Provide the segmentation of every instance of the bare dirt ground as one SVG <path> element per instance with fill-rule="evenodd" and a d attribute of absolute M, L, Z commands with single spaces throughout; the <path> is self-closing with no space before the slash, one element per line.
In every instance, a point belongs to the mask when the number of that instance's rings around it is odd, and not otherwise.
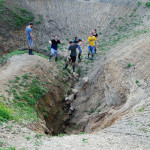
<path fill-rule="evenodd" d="M 27 150 L 37 149 L 44 150 L 49 150 L 53 149 L 60 150 L 86 150 L 90 149 L 95 150 L 130 150 L 148 150 L 150 143 L 150 121 L 149 112 L 150 108 L 149 91 L 149 45 L 149 34 L 145 34 L 143 39 L 143 35 L 136 38 L 131 38 L 111 49 L 111 50 L 108 54 L 97 57 L 94 63 L 89 64 L 93 68 L 89 70 L 87 75 L 89 80 L 86 86 L 81 81 L 75 86 L 79 91 L 77 97 L 72 104 L 75 111 L 72 122 L 77 124 L 78 128 L 73 130 L 72 133 L 79 133 L 75 135 L 57 136 L 53 137 L 43 136 L 40 137 L 34 132 L 21 125 L 16 124 L 11 122 L 0 127 L 0 140 L 4 142 L 4 145 L 10 145 L 14 146 L 18 149 L 23 148 Z M 0 76 L 1 86 L 1 92 L 5 87 L 5 85 L 9 80 L 22 72 L 28 72 L 36 64 L 48 66 L 52 63 L 54 71 L 58 71 L 54 67 L 58 65 L 53 62 L 49 63 L 47 60 L 38 56 L 29 56 L 25 54 L 21 56 L 13 56 L 1 70 Z M 131 66 L 127 68 L 127 63 L 131 63 Z M 83 56 L 86 56 L 86 48 L 83 54 Z M 85 134 L 80 134 L 80 131 L 87 133 Z M 95 110 L 91 112 L 91 107 Z M 12 69 L 13 65 L 17 68 Z M 137 79 L 139 82 L 135 83 Z M 86 59 L 84 57 L 82 61 Z M 83 88 L 84 85 L 87 88 Z M 29 136 L 31 138 L 27 140 Z"/>
<path fill-rule="evenodd" d="M 31 150 L 33 149 L 48 150 L 54 149 L 59 150 L 138 150 L 150 150 L 150 100 L 149 96 L 150 88 L 150 63 L 149 59 L 150 53 L 150 37 L 149 32 L 136 37 L 131 37 L 117 44 L 117 46 L 111 47 L 109 51 L 105 53 L 99 52 L 94 62 L 90 60 L 87 63 L 87 48 L 83 48 L 83 58 L 81 63 L 78 63 L 78 67 L 80 66 L 86 69 L 86 79 L 81 78 L 75 87 L 79 91 L 75 99 L 71 105 L 74 111 L 74 115 L 71 121 L 71 125 L 67 130 L 69 134 L 65 136 L 61 135 L 51 137 L 34 132 L 22 125 L 11 122 L 0 127 L 0 140 L 3 144 L 4 147 L 13 146 L 18 150 L 20 149 Z M 132 5 L 132 1 L 126 1 L 126 5 L 121 1 L 116 1 L 115 5 L 113 5 L 114 0 L 108 3 L 97 3 L 96 11 L 94 9 L 96 3 L 86 2 L 76 5 L 76 9 L 70 9 L 74 3 L 74 1 L 60 4 L 60 0 L 54 2 L 46 1 L 43 4 L 41 1 L 37 1 L 37 3 L 24 0 L 24 1 L 28 7 L 30 5 L 31 9 L 40 11 L 45 21 L 42 25 L 41 30 L 42 32 L 36 33 L 36 37 L 40 37 L 37 42 L 38 46 L 47 43 L 49 36 L 58 33 L 58 35 L 62 35 L 64 41 L 68 38 L 75 36 L 77 34 L 86 39 L 88 34 L 93 27 L 97 27 L 98 31 L 103 31 L 103 35 L 107 37 L 107 33 L 111 33 L 111 27 L 109 26 L 112 19 L 119 16 L 131 15 L 133 12 L 133 8 L 137 7 L 137 2 Z M 4 66 L 0 68 L 0 92 L 4 94 L 4 96 L 8 96 L 5 90 L 9 84 L 9 80 L 15 79 L 15 76 L 21 76 L 25 73 L 33 72 L 39 75 L 44 79 L 47 77 L 42 74 L 50 74 L 46 71 L 51 69 L 51 75 L 46 79 L 50 82 L 50 78 L 57 80 L 59 71 L 56 63 L 52 62 L 49 63 L 47 59 L 36 56 L 29 56 L 25 54 L 20 56 L 12 56 Z M 98 12 L 95 16 L 97 20 L 92 27 L 86 20 L 87 20 L 84 14 L 88 14 L 89 10 L 91 11 L 89 16 L 93 15 L 93 13 Z M 145 7 L 144 3 L 147 0 L 143 0 L 142 6 L 137 10 L 141 14 L 145 15 L 149 10 Z M 78 23 L 74 25 L 71 23 L 81 17 Z M 143 20 L 145 25 L 149 25 L 149 21 Z M 145 29 L 144 24 L 138 28 L 141 29 Z M 61 15 L 55 15 L 58 11 Z M 66 22 L 64 22 L 64 16 L 66 16 Z M 43 32 L 42 26 L 46 26 Z M 69 25 L 69 30 L 67 30 L 67 25 Z M 115 25 L 119 25 L 117 21 Z M 82 35 L 80 31 L 84 31 Z M 81 132 L 85 132 L 85 134 L 79 133 Z M 144 17 L 149 19 L 149 16 Z M 79 8 L 81 10 L 76 12 Z M 79 15 L 73 15 L 77 13 Z M 104 7 L 104 9 L 99 9 Z M 68 16 L 73 16 L 73 18 Z"/>

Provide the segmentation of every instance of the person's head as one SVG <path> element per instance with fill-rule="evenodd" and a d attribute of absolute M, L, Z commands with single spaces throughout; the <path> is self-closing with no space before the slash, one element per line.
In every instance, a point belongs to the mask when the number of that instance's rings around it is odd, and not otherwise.
<path fill-rule="evenodd" d="M 75 41 L 79 41 L 79 38 L 77 37 L 75 37 Z"/>
<path fill-rule="evenodd" d="M 58 40 L 58 36 L 56 34 L 54 37 L 55 40 Z"/>
<path fill-rule="evenodd" d="M 95 29 L 94 28 L 93 33 L 97 33 L 97 30 Z"/>
<path fill-rule="evenodd" d="M 90 37 L 93 37 L 93 33 L 90 33 Z"/>
<path fill-rule="evenodd" d="M 72 47 L 74 45 L 73 41 L 70 41 L 69 43 Z"/>
<path fill-rule="evenodd" d="M 34 22 L 30 22 L 29 25 L 31 28 L 32 28 L 34 24 L 32 23 Z"/>

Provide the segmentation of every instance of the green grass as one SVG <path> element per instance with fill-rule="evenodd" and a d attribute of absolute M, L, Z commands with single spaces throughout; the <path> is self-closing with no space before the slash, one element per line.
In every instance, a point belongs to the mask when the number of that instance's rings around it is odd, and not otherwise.
<path fill-rule="evenodd" d="M 146 2 L 145 5 L 146 7 L 150 7 L 150 2 Z"/>
<path fill-rule="evenodd" d="M 23 119 L 29 121 L 38 121 L 38 116 L 36 112 L 37 111 L 35 106 L 36 106 L 37 101 L 47 92 L 47 88 L 45 86 L 46 83 L 42 82 L 39 78 L 38 76 L 34 76 L 33 74 L 25 74 L 21 77 L 16 76 L 15 79 L 15 80 L 10 81 L 10 85 L 8 90 L 7 91 L 10 96 L 13 96 L 13 100 L 8 106 L 14 110 L 14 115 L 16 120 L 20 121 Z"/>
<path fill-rule="evenodd" d="M 16 51 L 10 52 L 7 56 L 0 58 L 0 65 L 4 65 L 7 61 L 9 57 L 10 58 L 15 55 L 21 55 L 29 52 L 28 51 L 28 50 L 21 51 L 17 50 Z M 36 53 L 33 53 L 41 57 L 48 59 L 48 57 L 42 54 L 34 52 Z"/>
<path fill-rule="evenodd" d="M 139 79 L 138 81 L 137 79 L 135 83 L 138 84 L 139 83 Z"/>
<path fill-rule="evenodd" d="M 28 136 L 24 138 L 27 140 L 28 142 L 31 138 L 32 137 Z"/>
<path fill-rule="evenodd" d="M 94 113 L 94 109 L 92 107 L 90 110 L 90 114 Z"/>
<path fill-rule="evenodd" d="M 78 67 L 76 73 L 80 75 L 81 75 L 82 69 L 81 71 L 81 67 Z"/>
<path fill-rule="evenodd" d="M 131 63 L 128 63 L 126 67 L 129 68 L 132 66 Z"/>
<path fill-rule="evenodd" d="M 97 107 L 98 105 L 98 107 L 101 106 L 101 103 L 98 103 Z"/>
<path fill-rule="evenodd" d="M 138 112 L 142 112 L 144 109 L 144 107 L 140 108 L 142 109 L 138 109 Z"/>
<path fill-rule="evenodd" d="M 83 138 L 82 141 L 84 143 L 88 143 L 88 139 Z"/>
<path fill-rule="evenodd" d="M 0 0 L 0 10 L 4 10 L 0 12 L 1 16 L 0 14 L 1 23 L 3 24 L 8 23 L 9 27 L 10 25 L 10 30 L 11 28 L 15 29 L 19 29 L 23 26 L 28 24 L 28 23 L 34 19 L 34 17 L 33 13 L 23 8 L 15 7 L 15 9 L 11 9 L 5 5 L 5 4 L 4 0 Z"/>
<path fill-rule="evenodd" d="M 139 7 L 142 3 L 143 2 L 138 1 L 137 6 Z"/>
<path fill-rule="evenodd" d="M 45 135 L 42 134 L 36 134 L 35 137 L 37 139 L 39 139 L 43 136 Z"/>
<path fill-rule="evenodd" d="M 6 56 L 2 58 L 0 58 L 0 65 L 4 65 L 7 61 L 9 57 L 10 58 L 15 55 L 21 55 L 29 52 L 27 50 L 23 51 L 15 50 L 17 51 L 14 51 L 10 53 Z"/>
<path fill-rule="evenodd" d="M 42 23 L 43 17 L 43 16 L 39 14 L 39 16 L 38 14 L 39 20 L 35 21 L 35 25 L 36 23 L 37 25 Z"/>
<path fill-rule="evenodd" d="M 101 109 L 98 109 L 98 112 L 101 112 Z"/>
<path fill-rule="evenodd" d="M 13 115 L 12 117 L 13 111 L 7 107 L 4 103 L 0 102 L 0 122 L 8 121 L 13 119 Z"/>
<path fill-rule="evenodd" d="M 60 133 L 59 135 L 58 133 L 58 137 L 62 137 L 67 135 L 65 134 Z"/>
<path fill-rule="evenodd" d="M 3 148 L 0 147 L 0 150 L 16 150 L 16 148 L 15 147 Z"/>

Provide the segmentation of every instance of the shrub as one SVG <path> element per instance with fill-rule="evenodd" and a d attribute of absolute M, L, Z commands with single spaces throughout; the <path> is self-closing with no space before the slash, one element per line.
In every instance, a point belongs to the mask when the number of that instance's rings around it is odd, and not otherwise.
<path fill-rule="evenodd" d="M 139 6 L 143 3 L 139 1 L 137 4 L 137 6 Z"/>
<path fill-rule="evenodd" d="M 13 118 L 11 114 L 12 114 L 12 111 L 6 107 L 6 105 L 1 102 L 0 103 L 0 121 L 3 121 L 1 122 L 12 120 Z"/>
<path fill-rule="evenodd" d="M 150 2 L 146 2 L 145 5 L 146 7 L 150 7 Z"/>
<path fill-rule="evenodd" d="M 130 68 L 131 67 L 131 63 L 128 63 L 127 66 L 127 68 Z"/>
<path fill-rule="evenodd" d="M 77 72 L 76 70 L 77 74 L 79 74 L 80 76 L 82 69 L 81 71 L 81 67 L 78 67 Z"/>

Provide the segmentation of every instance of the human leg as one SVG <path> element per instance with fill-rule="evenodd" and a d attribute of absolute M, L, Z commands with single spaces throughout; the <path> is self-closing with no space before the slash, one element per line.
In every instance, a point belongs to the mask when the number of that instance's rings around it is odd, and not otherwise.
<path fill-rule="evenodd" d="M 55 49 L 51 48 L 51 53 L 49 58 L 49 62 L 54 54 L 54 50 Z"/>
<path fill-rule="evenodd" d="M 28 38 L 29 46 L 29 55 L 35 55 L 32 53 L 33 45 L 33 41 L 31 37 L 29 40 Z"/>
<path fill-rule="evenodd" d="M 88 46 L 88 54 L 87 59 L 89 59 L 89 57 L 91 50 L 91 46 Z"/>
<path fill-rule="evenodd" d="M 66 69 L 68 66 L 69 62 L 71 59 L 72 58 L 68 58 L 64 68 L 62 69 Z"/>
<path fill-rule="evenodd" d="M 92 48 L 92 59 L 94 60 L 95 47 L 94 45 Z"/>
<path fill-rule="evenodd" d="M 80 45 L 78 46 L 79 52 L 78 59 L 81 60 L 81 57 L 82 49 Z"/>
<path fill-rule="evenodd" d="M 55 52 L 55 62 L 57 62 L 58 56 L 58 51 L 57 50 L 53 51 Z"/>
<path fill-rule="evenodd" d="M 72 65 L 73 69 L 73 72 L 75 72 L 75 68 L 76 56 L 71 56 L 73 67 Z"/>

